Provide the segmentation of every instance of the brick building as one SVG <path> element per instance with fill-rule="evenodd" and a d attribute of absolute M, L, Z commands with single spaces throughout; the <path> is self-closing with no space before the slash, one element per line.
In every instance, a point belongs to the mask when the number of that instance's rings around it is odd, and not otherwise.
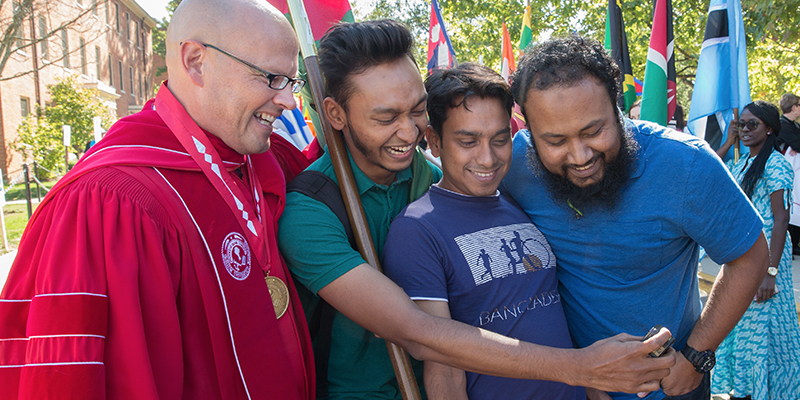
<path fill-rule="evenodd" d="M 0 153 L 0 166 L 6 179 L 17 174 L 25 160 L 8 145 L 17 138 L 17 128 L 25 116 L 34 111 L 36 104 L 45 105 L 50 101 L 47 86 L 66 76 L 75 75 L 85 87 L 97 89 L 99 97 L 119 118 L 139 111 L 146 100 L 152 97 L 155 79 L 153 66 L 152 33 L 158 23 L 133 0 L 41 0 L 24 22 L 19 44 L 47 38 L 33 46 L 14 51 L 2 72 L 2 77 L 6 79 L 19 74 L 23 75 L 0 82 L 0 134 L 2 146 Z M 10 18 L 11 7 L 3 7 L 3 18 Z M 58 28 L 69 22 L 65 29 Z"/>

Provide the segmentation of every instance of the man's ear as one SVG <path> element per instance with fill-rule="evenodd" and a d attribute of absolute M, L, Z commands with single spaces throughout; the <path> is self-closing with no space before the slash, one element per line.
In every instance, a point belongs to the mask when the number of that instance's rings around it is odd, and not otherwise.
<path fill-rule="evenodd" d="M 334 129 L 339 130 L 343 130 L 347 123 L 346 113 L 342 106 L 331 97 L 326 97 L 323 101 L 323 108 L 329 122 Z"/>
<path fill-rule="evenodd" d="M 185 73 L 195 85 L 200 87 L 204 86 L 205 57 L 207 53 L 207 49 L 203 45 L 196 41 L 192 40 L 188 40 L 181 43 L 180 46 L 181 65 Z"/>
<path fill-rule="evenodd" d="M 431 152 L 434 157 L 441 157 L 441 139 L 435 131 L 431 125 L 428 125 L 425 132 L 426 141 Z"/>

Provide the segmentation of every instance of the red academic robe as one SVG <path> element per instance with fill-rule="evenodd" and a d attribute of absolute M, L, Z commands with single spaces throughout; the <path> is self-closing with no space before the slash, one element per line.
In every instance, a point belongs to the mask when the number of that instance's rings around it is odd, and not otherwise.
<path fill-rule="evenodd" d="M 303 311 L 276 244 L 277 220 L 283 209 L 286 176 L 271 152 L 251 157 L 262 188 L 265 205 L 266 249 L 261 253 L 266 265 L 253 264 L 248 276 L 236 276 L 230 268 L 230 238 L 246 238 L 232 211 L 153 108 L 151 100 L 139 114 L 121 119 L 70 173 L 65 176 L 40 205 L 24 233 L 17 256 L 0 298 L 0 399 L 267 399 L 310 399 L 314 397 L 313 356 Z M 277 320 L 262 268 L 287 283 L 290 293 L 289 310 Z M 246 160 L 212 135 L 207 135 L 228 170 L 241 169 Z M 282 164 L 289 167 L 288 177 L 306 164 L 282 152 Z M 171 116 L 187 124 L 194 124 L 181 107 Z M 246 179 L 235 178 L 233 183 L 247 193 L 250 188 Z M 177 103 L 164 85 L 158 94 Z M 254 261 L 259 249 L 251 249 Z"/>

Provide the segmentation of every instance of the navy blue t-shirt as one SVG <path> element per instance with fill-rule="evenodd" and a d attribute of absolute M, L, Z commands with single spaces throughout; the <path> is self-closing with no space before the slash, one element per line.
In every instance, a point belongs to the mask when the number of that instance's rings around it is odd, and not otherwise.
<path fill-rule="evenodd" d="M 572 344 L 566 322 L 557 285 L 555 256 L 541 233 L 530 221 L 529 217 L 510 199 L 502 196 L 476 197 L 462 195 L 442 189 L 434 185 L 429 192 L 403 210 L 393 221 L 384 247 L 383 264 L 386 275 L 402 287 L 412 300 L 448 301 L 451 317 L 455 320 L 528 342 L 560 348 L 571 348 Z M 555 382 L 503 378 L 467 372 L 467 391 L 470 399 L 585 399 L 584 390 Z"/>

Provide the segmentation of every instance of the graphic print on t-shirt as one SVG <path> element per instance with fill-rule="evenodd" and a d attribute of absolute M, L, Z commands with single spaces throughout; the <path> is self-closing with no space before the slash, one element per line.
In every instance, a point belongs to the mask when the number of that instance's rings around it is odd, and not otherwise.
<path fill-rule="evenodd" d="M 454 239 L 470 267 L 476 286 L 497 279 L 516 274 L 522 274 L 555 267 L 555 258 L 550 248 L 546 243 L 541 233 L 531 224 L 524 223 L 491 228 L 459 236 Z"/>

